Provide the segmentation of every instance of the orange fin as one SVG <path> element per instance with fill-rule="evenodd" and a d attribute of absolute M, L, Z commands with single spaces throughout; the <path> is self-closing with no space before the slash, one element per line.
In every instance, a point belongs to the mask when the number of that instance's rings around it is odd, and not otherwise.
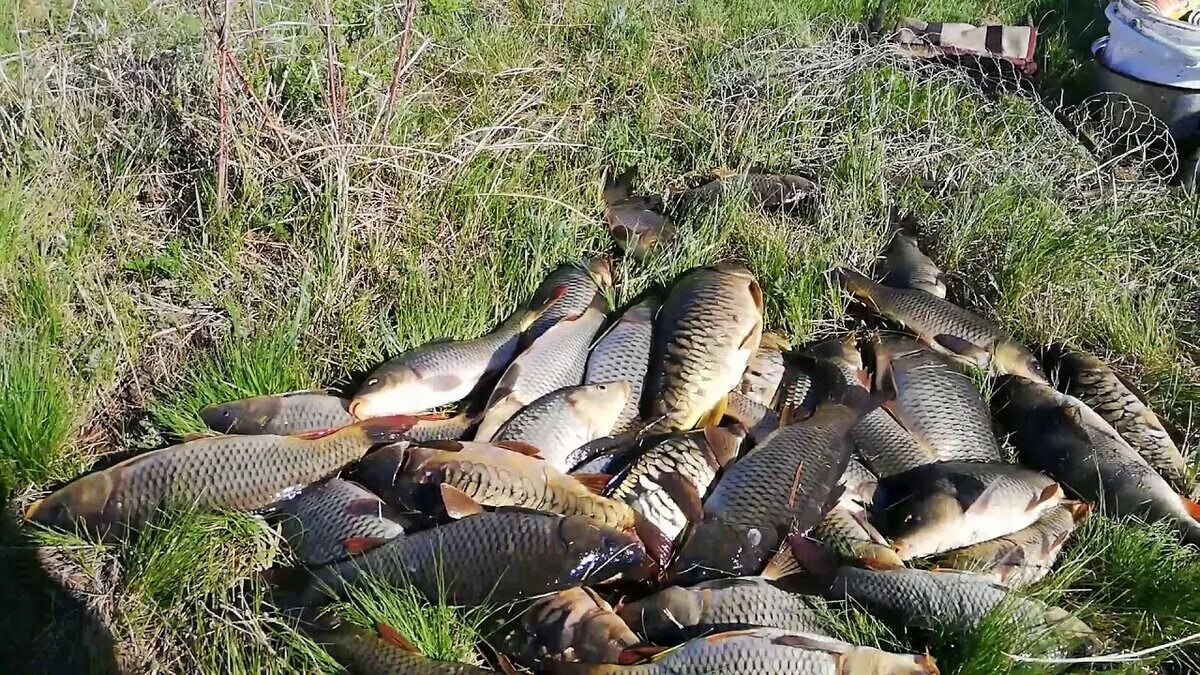
<path fill-rule="evenodd" d="M 1045 488 L 1040 495 L 1032 499 L 1027 507 L 1027 510 L 1032 510 L 1056 497 L 1061 497 L 1061 488 L 1057 483 L 1053 483 Z"/>
<path fill-rule="evenodd" d="M 417 417 L 410 415 L 390 415 L 363 420 L 351 425 L 363 434 L 366 438 L 374 443 L 389 443 L 402 440 L 409 430 L 420 421 Z"/>
<path fill-rule="evenodd" d="M 415 416 L 421 421 L 439 421 L 449 419 L 453 416 L 451 414 L 443 411 L 431 411 L 429 412 L 421 413 Z"/>
<path fill-rule="evenodd" d="M 439 488 L 446 512 L 450 518 L 457 519 L 481 513 L 483 509 L 481 505 L 460 489 L 445 483 L 441 483 Z"/>
<path fill-rule="evenodd" d="M 23 518 L 26 520 L 30 520 L 36 513 L 38 509 L 44 501 L 44 497 L 35 501 L 28 506 L 23 513 Z"/>
<path fill-rule="evenodd" d="M 182 436 L 182 442 L 185 443 L 208 438 L 215 436 L 205 432 L 191 432 Z"/>
<path fill-rule="evenodd" d="M 340 430 L 341 428 L 336 427 L 334 428 L 326 428 L 299 433 L 293 436 L 306 440 L 316 440 L 330 435 Z"/>
<path fill-rule="evenodd" d="M 527 442 L 521 441 L 502 441 L 493 443 L 495 445 L 520 454 L 538 458 L 542 458 L 539 448 Z"/>
<path fill-rule="evenodd" d="M 414 645 L 395 628 L 389 625 L 382 623 L 376 623 L 375 628 L 381 639 L 389 644 L 409 652 L 420 653 L 416 646 Z"/>
<path fill-rule="evenodd" d="M 656 646 L 638 646 L 624 649 L 618 656 L 617 663 L 621 665 L 630 665 L 653 658 L 658 655 L 668 650 L 668 648 Z"/>
<path fill-rule="evenodd" d="M 899 569 L 904 569 L 905 567 L 902 562 L 898 564 L 893 560 L 888 560 L 882 557 L 872 555 L 859 558 L 859 562 L 867 569 L 879 571 L 883 571 Z"/>
<path fill-rule="evenodd" d="M 737 434 L 724 427 L 705 427 L 703 431 L 707 444 L 720 467 L 724 466 L 737 457 L 743 439 Z"/>
<path fill-rule="evenodd" d="M 706 413 L 702 416 L 695 426 L 698 427 L 709 427 L 718 426 L 728 406 L 728 394 L 722 396 L 714 406 Z"/>
<path fill-rule="evenodd" d="M 1180 500 L 1181 500 L 1190 517 L 1194 520 L 1200 520 L 1200 505 L 1188 498 L 1180 495 Z"/>
<path fill-rule="evenodd" d="M 375 537 L 352 537 L 343 540 L 343 546 L 346 552 L 351 555 L 358 555 L 378 547 L 386 543 L 391 540 Z"/>
<path fill-rule="evenodd" d="M 770 559 L 760 575 L 766 579 L 775 581 L 804 571 L 792 552 L 790 543 L 785 541 L 775 555 Z"/>
<path fill-rule="evenodd" d="M 591 492 L 598 495 L 602 495 L 612 477 L 611 475 L 602 473 L 582 473 L 580 474 L 572 474 L 573 479 L 574 478 Z"/>
<path fill-rule="evenodd" d="M 459 452 L 463 450 L 464 446 L 460 441 L 452 440 L 432 440 L 421 442 L 418 446 L 449 452 Z"/>

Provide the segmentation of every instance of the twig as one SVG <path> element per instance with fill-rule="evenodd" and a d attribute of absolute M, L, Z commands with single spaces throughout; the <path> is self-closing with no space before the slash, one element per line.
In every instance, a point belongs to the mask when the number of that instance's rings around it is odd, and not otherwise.
<path fill-rule="evenodd" d="M 407 73 L 409 60 L 407 56 L 411 41 L 413 19 L 420 7 L 420 0 L 408 0 L 400 42 L 398 46 L 388 93 L 384 105 L 372 126 L 372 135 L 381 122 L 385 135 L 387 127 L 390 122 L 396 97 L 403 78 Z"/>
<path fill-rule="evenodd" d="M 218 63 L 217 104 L 219 121 L 218 140 L 218 162 L 216 208 L 217 213 L 223 213 L 226 199 L 228 164 L 228 137 L 229 113 L 226 97 L 226 71 L 228 67 L 228 28 L 233 0 L 225 0 L 225 8 L 218 35 Z"/>
<path fill-rule="evenodd" d="M 1064 658 L 1060 659 L 1031 657 L 1009 654 L 1005 654 L 1014 660 L 1023 662 L 1047 664 L 1073 664 L 1096 663 L 1124 663 L 1139 660 L 1145 657 L 1200 639 L 1200 633 L 1195 633 L 1167 643 L 1138 651 L 1113 654 L 1095 657 Z"/>

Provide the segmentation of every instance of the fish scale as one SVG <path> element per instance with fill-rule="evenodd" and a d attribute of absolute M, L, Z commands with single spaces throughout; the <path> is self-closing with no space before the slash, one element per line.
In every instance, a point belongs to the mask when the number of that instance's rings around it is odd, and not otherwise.
<path fill-rule="evenodd" d="M 883 274 L 881 283 L 892 287 L 912 289 L 928 293 L 942 299 L 946 297 L 945 276 L 932 260 L 921 251 L 915 238 L 897 229 L 885 253 L 882 266 Z"/>
<path fill-rule="evenodd" d="M 625 381 L 596 383 L 559 389 L 543 396 L 521 409 L 502 426 L 493 437 L 493 442 L 518 441 L 536 446 L 543 457 L 559 470 L 566 471 L 574 468 L 571 464 L 572 452 L 584 445 L 613 432 L 613 427 L 631 400 L 631 386 Z"/>
<path fill-rule="evenodd" d="M 622 433 L 634 427 L 639 418 L 642 393 L 648 370 L 653 337 L 653 318 L 659 307 L 658 298 L 651 297 L 627 309 L 608 332 L 597 343 L 588 358 L 584 380 L 588 384 L 618 381 L 624 381 L 630 383 L 630 394 L 611 432 Z"/>
<path fill-rule="evenodd" d="M 486 604 L 494 606 L 575 586 L 596 584 L 631 570 L 644 562 L 645 554 L 636 538 L 577 517 L 564 517 L 523 510 L 504 510 L 482 513 L 389 542 L 350 560 L 315 570 L 315 578 L 302 598 L 308 605 L 319 602 L 328 595 L 343 596 L 365 573 L 399 587 L 411 587 L 432 601 L 471 606 Z"/>
<path fill-rule="evenodd" d="M 757 350 L 762 328 L 762 296 L 757 281 L 744 267 L 724 263 L 687 272 L 675 283 L 659 311 L 645 390 L 644 410 L 652 431 L 685 431 L 691 429 L 737 385 L 752 354 Z"/>
<path fill-rule="evenodd" d="M 1037 582 L 1049 574 L 1067 538 L 1087 512 L 1086 505 L 1075 502 L 1062 504 L 1046 513 L 1034 524 L 1010 535 L 945 553 L 936 559 L 939 567 L 968 571 L 1011 588 L 1021 588 Z"/>
<path fill-rule="evenodd" d="M 333 629 L 310 629 L 306 631 L 341 664 L 357 675 L 390 675 L 402 673 L 406 675 L 485 675 L 496 671 L 465 664 L 434 660 L 386 641 L 366 630 L 347 624 L 342 624 Z"/>
<path fill-rule="evenodd" d="M 280 508 L 281 515 L 280 522 L 281 533 L 298 559 L 305 565 L 323 565 L 349 556 L 345 541 L 352 539 L 365 539 L 381 542 L 404 535 L 404 526 L 386 515 L 390 510 L 377 496 L 357 484 L 336 478 L 332 478 L 307 488 L 294 498 L 283 503 Z M 374 503 L 374 513 L 363 507 Z"/>
<path fill-rule="evenodd" d="M 278 395 L 259 396 L 206 406 L 198 413 L 208 427 L 223 434 L 256 434 L 289 435 L 330 428 L 337 428 L 352 423 L 354 418 L 348 411 L 349 401 L 322 391 L 305 391 Z"/>
<path fill-rule="evenodd" d="M 612 291 L 611 262 L 605 257 L 596 257 L 580 263 L 573 262 L 562 265 L 550 273 L 539 286 L 533 297 L 533 304 L 544 302 L 561 289 L 565 292 L 540 316 L 528 328 L 523 339 L 526 344 L 530 344 L 552 327 L 568 317 L 582 314 L 593 302 L 597 296 Z"/>
<path fill-rule="evenodd" d="M 1002 456 L 993 432 L 990 412 L 973 380 L 944 357 L 906 339 L 888 338 L 876 346 L 877 372 L 877 388 L 895 392 L 894 412 L 898 421 L 925 448 L 937 453 L 938 458 L 943 461 L 1003 462 Z"/>

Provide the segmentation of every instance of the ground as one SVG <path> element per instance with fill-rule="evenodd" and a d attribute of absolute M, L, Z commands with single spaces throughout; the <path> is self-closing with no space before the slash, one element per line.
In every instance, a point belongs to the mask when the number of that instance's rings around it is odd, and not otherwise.
<path fill-rule="evenodd" d="M 102 548 L 58 535 L 30 537 L 15 526 L 22 507 L 82 471 L 200 430 L 199 406 L 239 396 L 326 386 L 349 388 L 384 357 L 432 338 L 477 335 L 502 317 L 559 262 L 611 248 L 597 217 L 601 170 L 637 164 L 643 189 L 689 184 L 718 169 L 772 168 L 807 174 L 822 186 L 818 205 L 798 215 L 762 215 L 731 200 L 682 224 L 678 242 L 641 263 L 617 262 L 621 301 L 696 264 L 727 258 L 746 261 L 764 282 L 768 325 L 799 343 L 846 326 L 845 301 L 826 283 L 826 271 L 839 263 L 866 269 L 885 238 L 888 204 L 919 214 L 928 250 L 950 276 L 953 295 L 1032 344 L 1064 338 L 1111 358 L 1134 376 L 1160 410 L 1191 429 L 1200 399 L 1200 201 L 1167 189 L 1155 128 L 1117 134 L 1096 124 L 1097 108 L 1085 102 L 1087 43 L 1103 31 L 1102 3 L 1035 0 L 892 2 L 886 16 L 1039 22 L 1047 60 L 1040 95 L 982 90 L 965 75 L 909 64 L 880 47 L 865 47 L 852 29 L 875 9 L 863 0 L 618 1 L 426 0 L 418 5 L 350 0 L 214 3 L 8 0 L 0 11 L 0 477 L 8 502 L 0 659 L 31 671 L 293 672 L 329 669 L 317 651 L 261 611 L 263 589 L 254 573 L 280 555 L 275 536 L 250 517 L 179 515 L 129 549 Z M 1141 649 L 1191 634 L 1200 620 L 1200 560 L 1156 530 L 1095 518 L 1068 549 L 1066 568 L 1038 592 L 1077 610 L 1109 637 L 1109 651 Z M 973 637 L 941 639 L 935 651 L 946 673 L 1045 672 L 1004 656 L 1021 638 L 1000 619 Z M 1185 646 L 1123 667 L 1138 673 L 1194 666 Z M 463 657 L 436 620 L 423 644 Z M 473 619 L 436 609 L 466 627 Z"/>

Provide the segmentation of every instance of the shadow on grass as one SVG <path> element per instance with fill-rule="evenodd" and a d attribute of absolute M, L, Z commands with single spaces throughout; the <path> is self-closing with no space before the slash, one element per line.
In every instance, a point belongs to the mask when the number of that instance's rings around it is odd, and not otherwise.
<path fill-rule="evenodd" d="M 54 564 L 38 554 L 39 548 L 20 527 L 13 514 L 5 509 L 0 526 L 0 577 L 5 581 L 0 586 L 0 671 L 7 673 L 53 673 L 57 674 L 88 673 L 100 674 L 119 673 L 114 641 L 106 626 L 84 602 L 50 573 L 46 567 Z"/>

